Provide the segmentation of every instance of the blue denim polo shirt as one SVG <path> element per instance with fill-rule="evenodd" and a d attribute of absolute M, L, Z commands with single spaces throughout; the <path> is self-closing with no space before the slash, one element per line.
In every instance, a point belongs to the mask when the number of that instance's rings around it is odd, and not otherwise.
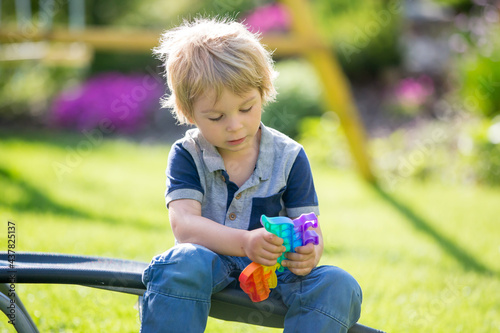
<path fill-rule="evenodd" d="M 226 171 L 223 160 L 217 149 L 206 140 L 198 129 L 189 129 L 183 138 L 175 142 L 170 150 L 166 172 L 167 179 L 165 196 L 167 208 L 171 201 L 182 199 L 192 199 L 200 202 L 202 216 L 224 225 L 239 229 L 252 230 L 261 227 L 260 215 L 297 217 L 304 213 L 313 212 L 319 216 L 318 202 L 309 162 L 302 146 L 287 136 L 261 123 L 261 139 L 258 159 L 254 171 L 247 181 L 240 187 L 231 181 Z"/>

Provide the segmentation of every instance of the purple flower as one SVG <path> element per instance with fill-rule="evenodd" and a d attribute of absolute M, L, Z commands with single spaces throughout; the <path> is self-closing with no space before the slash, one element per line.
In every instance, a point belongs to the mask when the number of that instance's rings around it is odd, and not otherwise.
<path fill-rule="evenodd" d="M 116 131 L 126 133 L 131 133 L 141 128 L 147 121 L 150 114 L 159 107 L 158 101 L 163 91 L 162 85 L 150 75 L 142 74 L 127 75 L 119 73 L 103 73 L 91 78 L 82 84 L 64 91 L 53 101 L 50 120 L 52 125 L 82 131 L 97 128 L 104 123 L 111 124 Z"/>

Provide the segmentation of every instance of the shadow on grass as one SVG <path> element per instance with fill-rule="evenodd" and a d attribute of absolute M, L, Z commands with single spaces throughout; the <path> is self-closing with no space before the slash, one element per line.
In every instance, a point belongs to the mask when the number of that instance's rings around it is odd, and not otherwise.
<path fill-rule="evenodd" d="M 16 186 L 24 193 L 23 199 L 11 204 L 6 205 L 4 202 L 0 201 L 0 206 L 8 207 L 17 211 L 44 213 L 52 213 L 56 215 L 78 218 L 85 220 L 89 220 L 102 222 L 113 225 L 121 224 L 124 225 L 132 225 L 135 227 L 146 229 L 154 229 L 163 230 L 158 226 L 137 220 L 127 221 L 107 216 L 90 214 L 81 210 L 56 202 L 51 199 L 41 191 L 31 184 L 22 179 L 21 176 L 10 170 L 0 166 L 0 179 Z"/>
<path fill-rule="evenodd" d="M 431 223 L 427 222 L 420 216 L 406 205 L 389 194 L 377 185 L 372 185 L 373 188 L 378 195 L 396 209 L 400 213 L 404 216 L 406 220 L 412 224 L 415 228 L 429 236 L 447 253 L 458 261 L 462 265 L 465 270 L 471 270 L 481 274 L 494 275 L 499 275 L 499 273 L 490 269 L 470 254 L 465 250 L 434 228 Z"/>

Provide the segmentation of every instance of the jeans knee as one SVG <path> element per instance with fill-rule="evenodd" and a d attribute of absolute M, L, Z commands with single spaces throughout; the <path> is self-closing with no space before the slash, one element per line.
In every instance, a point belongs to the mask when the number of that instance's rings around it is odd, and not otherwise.
<path fill-rule="evenodd" d="M 316 327 L 336 327 L 339 325 L 346 329 L 350 328 L 359 319 L 361 311 L 362 292 L 360 287 L 356 280 L 347 272 L 337 267 L 329 266 L 316 267 L 309 275 L 292 280 L 288 283 L 278 287 L 284 298 L 285 303 L 289 309 L 287 316 L 292 318 L 300 313 L 305 313 L 314 319 Z M 292 320 L 290 325 L 295 327 L 298 323 Z M 323 331 L 319 329 L 316 331 Z"/>
<path fill-rule="evenodd" d="M 335 298 L 342 303 L 345 310 L 349 312 L 349 316 L 354 323 L 359 319 L 361 310 L 362 296 L 362 291 L 360 286 L 354 277 L 346 271 L 336 267 L 329 266 L 323 276 L 325 280 L 324 283 L 333 287 L 331 297 Z"/>
<path fill-rule="evenodd" d="M 328 267 L 326 271 L 323 275 L 326 284 L 335 286 L 336 294 L 340 291 L 346 295 L 353 295 L 353 298 L 359 300 L 360 304 L 362 300 L 362 291 L 360 286 L 354 277 L 346 271 L 340 268 L 331 266 L 326 266 Z"/>
<path fill-rule="evenodd" d="M 180 244 L 155 257 L 143 274 L 143 281 L 149 290 L 162 293 L 173 294 L 191 293 L 193 291 L 199 292 L 203 294 L 209 293 L 212 287 L 212 274 L 216 260 L 217 254 L 200 245 L 192 244 Z"/>

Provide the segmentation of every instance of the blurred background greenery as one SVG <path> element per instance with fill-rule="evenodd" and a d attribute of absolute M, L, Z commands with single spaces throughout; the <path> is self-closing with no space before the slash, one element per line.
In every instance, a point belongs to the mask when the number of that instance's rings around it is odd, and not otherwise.
<path fill-rule="evenodd" d="M 500 55 L 498 3 L 485 1 L 334 1 L 311 1 L 319 29 L 334 51 L 351 83 L 354 96 L 371 141 L 370 150 L 380 179 L 394 178 L 401 164 L 397 157 L 404 151 L 407 156 L 419 149 L 414 143 L 421 143 L 435 126 L 449 132 L 442 136 L 439 143 L 431 146 L 433 155 L 425 152 L 413 162 L 407 176 L 444 178 L 448 181 L 496 185 L 500 183 L 498 134 L 500 106 L 500 67 L 498 63 Z M 4 43 L 0 55 L 0 122 L 4 125 L 31 125 L 81 130 L 92 125 L 74 125 L 85 120 L 93 106 L 88 101 L 89 96 L 104 107 L 120 96 L 126 76 L 140 73 L 151 76 L 155 73 L 158 86 L 145 92 L 154 100 L 161 91 L 160 65 L 148 51 L 138 52 L 90 50 L 83 45 L 49 45 L 43 42 Z M 265 12 L 253 18 L 257 8 L 268 8 L 272 3 L 263 0 L 245 1 L 140 1 L 129 0 L 118 2 L 85 1 L 85 25 L 133 29 L 155 29 L 159 32 L 180 22 L 182 18 L 198 15 L 228 15 L 254 25 L 256 30 L 266 33 L 283 33 L 290 29 L 289 18 L 273 25 L 274 15 Z M 309 133 L 299 133 L 304 119 L 309 117 L 308 129 L 324 122 L 318 120 L 326 111 L 322 96 L 323 92 L 313 67 L 304 60 L 296 57 L 277 58 L 276 68 L 281 72 L 277 82 L 280 96 L 277 102 L 268 106 L 263 118 L 266 123 L 295 138 Z M 21 6 L 16 7 L 17 1 L 2 1 L 1 24 L 5 29 L 16 28 L 17 33 L 29 37 L 35 30 L 72 25 L 67 2 L 55 1 L 52 11 L 32 0 L 30 21 L 23 20 Z M 158 104 L 144 103 L 142 96 L 138 95 L 139 102 L 136 112 L 147 116 L 129 121 L 128 134 L 171 139 L 165 129 L 175 137 L 183 132 L 169 126 L 172 121 L 167 112 L 158 109 Z M 81 89 L 86 86 L 99 85 L 99 75 L 105 73 L 120 73 L 124 76 L 116 81 L 107 100 Z M 61 100 L 74 98 L 79 93 L 80 119 L 67 119 L 77 116 L 61 109 Z M 346 159 L 334 160 L 332 149 L 326 149 L 324 158 L 337 165 L 347 164 Z M 456 176 L 450 178 L 449 165 L 456 167 Z M 111 112 L 118 113 L 119 105 L 115 105 Z M 120 134 L 122 129 L 118 125 L 116 133 Z M 313 130 L 323 132 L 323 126 Z"/>
<path fill-rule="evenodd" d="M 339 61 L 348 79 L 369 140 L 368 147 L 379 185 L 371 187 L 352 177 L 353 166 L 337 113 L 325 107 L 323 90 L 313 66 L 300 57 L 276 57 L 278 100 L 266 107 L 263 122 L 302 142 L 313 164 L 324 215 L 335 221 L 327 229 L 332 235 L 323 261 L 344 266 L 363 282 L 366 306 L 361 322 L 389 331 L 422 332 L 468 331 L 493 332 L 499 328 L 500 302 L 487 291 L 498 290 L 500 231 L 498 202 L 500 190 L 500 2 L 483 0 L 385 1 L 355 0 L 310 0 L 317 26 Z M 176 25 L 184 18 L 199 15 L 227 15 L 244 21 L 263 34 L 285 34 L 291 29 L 285 6 L 278 18 L 271 1 L 257 0 L 170 1 L 162 0 L 80 1 L 86 10 L 70 12 L 71 1 L 25 1 L 0 1 L 0 31 L 10 31 L 0 44 L 0 171 L 2 220 L 14 219 L 27 226 L 21 229 L 24 250 L 93 254 L 147 261 L 155 254 L 169 247 L 173 242 L 161 196 L 166 155 L 171 143 L 182 135 L 185 127 L 176 127 L 168 111 L 159 108 L 158 98 L 165 92 L 161 65 L 148 51 L 97 51 L 81 43 L 52 43 L 30 40 L 36 31 L 60 28 L 111 27 L 118 31 L 140 29 L 160 32 Z M 108 308 L 100 327 L 66 310 L 57 310 L 53 316 L 35 314 L 35 320 L 47 331 L 138 331 L 131 304 L 78 289 L 71 290 L 65 305 L 82 296 L 104 301 L 86 302 L 79 305 Z M 44 301 L 57 305 L 59 289 L 27 287 L 28 304 L 42 310 Z M 256 327 L 210 321 L 209 331 L 255 331 Z M 79 236 L 96 233 L 99 237 L 75 243 Z M 57 240 L 41 237 L 49 229 Z M 8 325 L 0 321 L 0 330 L 11 332 Z M 353 236 L 351 244 L 341 235 Z"/>

